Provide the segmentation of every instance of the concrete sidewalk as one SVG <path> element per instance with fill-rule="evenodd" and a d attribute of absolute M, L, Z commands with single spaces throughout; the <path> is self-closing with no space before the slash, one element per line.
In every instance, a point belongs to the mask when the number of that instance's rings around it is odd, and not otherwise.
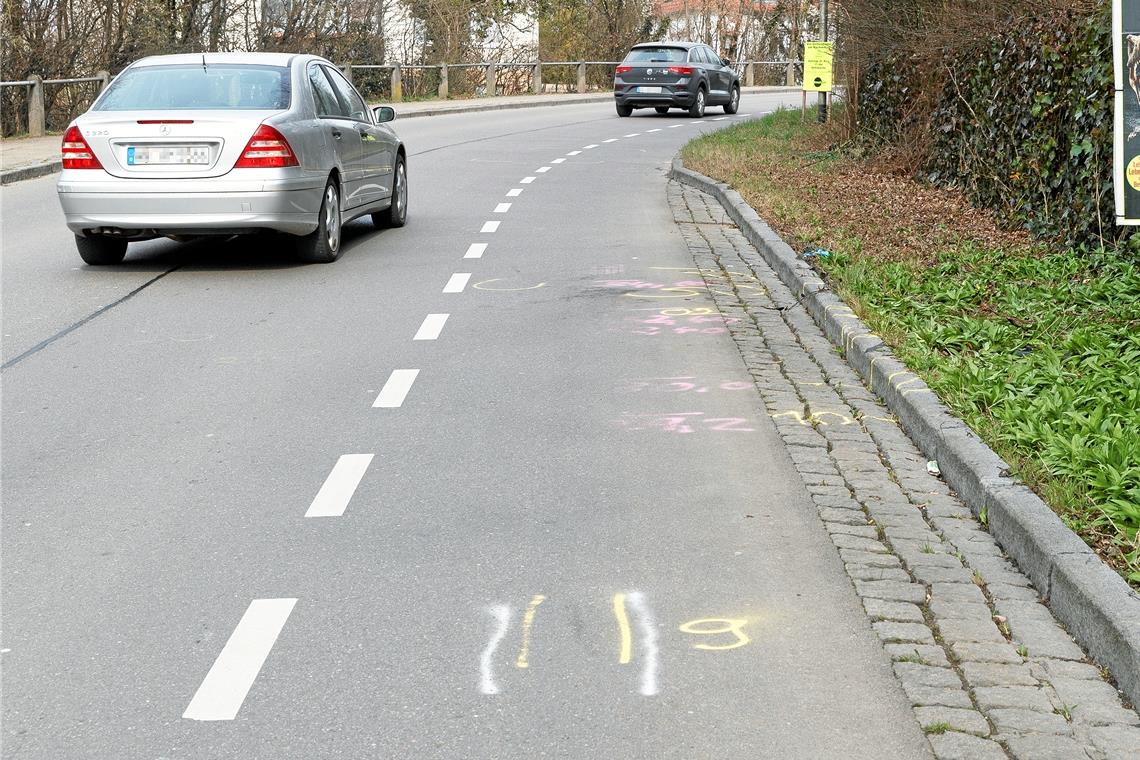
<path fill-rule="evenodd" d="M 508 96 L 445 100 L 433 100 L 394 104 L 398 118 L 407 118 L 534 107 L 609 102 L 614 98 L 611 92 Z M 43 137 L 29 138 L 0 139 L 0 184 L 8 184 L 53 173 L 62 169 L 59 156 L 61 135 L 54 134 Z M 745 87 L 742 91 L 749 93 L 792 91 L 799 88 L 773 87 Z"/>

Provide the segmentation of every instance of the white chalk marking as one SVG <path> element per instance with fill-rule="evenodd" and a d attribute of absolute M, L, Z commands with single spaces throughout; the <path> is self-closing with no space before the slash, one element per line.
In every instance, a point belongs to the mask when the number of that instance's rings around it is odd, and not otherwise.
<path fill-rule="evenodd" d="M 447 313 L 436 313 L 427 315 L 413 339 L 415 341 L 432 341 L 438 339 L 449 316 Z"/>
<path fill-rule="evenodd" d="M 297 599 L 253 599 L 183 714 L 184 719 L 204 721 L 234 720 L 245 698 L 290 614 Z"/>
<path fill-rule="evenodd" d="M 521 195 L 523 191 L 523 188 L 513 188 L 507 192 L 506 197 L 517 197 Z"/>
<path fill-rule="evenodd" d="M 640 135 L 642 133 L 633 133 L 623 136 L 626 138 L 630 138 L 635 137 Z"/>
<path fill-rule="evenodd" d="M 510 608 L 505 605 L 490 607 L 489 611 L 496 621 L 497 627 L 481 656 L 480 665 L 481 676 L 480 683 L 480 692 L 486 695 L 494 695 L 499 693 L 499 689 L 494 681 L 492 669 L 493 654 L 509 629 L 511 613 Z"/>
<path fill-rule="evenodd" d="M 442 292 L 445 293 L 462 293 L 471 277 L 471 273 L 454 273 L 449 279 Z"/>
<path fill-rule="evenodd" d="M 304 517 L 338 517 L 343 515 L 347 506 L 373 458 L 374 454 L 348 454 L 340 457 L 315 497 Z"/>
<path fill-rule="evenodd" d="M 534 182 L 537 178 L 533 176 L 529 176 L 520 180 L 520 184 L 530 184 Z"/>
<path fill-rule="evenodd" d="M 512 203 L 498 203 L 494 210 L 494 213 L 506 213 L 511 207 Z"/>
<path fill-rule="evenodd" d="M 610 139 L 604 140 L 603 143 L 607 144 L 612 143 L 618 141 L 619 138 L 612 138 Z"/>
<path fill-rule="evenodd" d="M 419 373 L 419 369 L 398 369 L 393 370 L 372 406 L 376 408 L 400 408 Z"/>
<path fill-rule="evenodd" d="M 582 151 L 580 150 L 577 150 L 569 152 L 565 155 L 570 156 L 575 156 L 580 155 Z"/>
<path fill-rule="evenodd" d="M 497 231 L 501 223 L 500 221 L 486 221 L 479 232 L 484 233 L 493 233 Z"/>
<path fill-rule="evenodd" d="M 537 169 L 535 173 L 545 173 L 550 171 L 551 167 L 549 166 L 544 166 Z"/>
<path fill-rule="evenodd" d="M 641 635 L 641 645 L 644 652 L 640 694 L 647 696 L 655 696 L 658 692 L 657 674 L 658 664 L 657 630 L 651 614 L 645 602 L 644 597 L 641 592 L 631 592 L 626 596 L 630 606 L 635 615 Z"/>
<path fill-rule="evenodd" d="M 465 259 L 477 259 L 482 257 L 489 245 L 485 243 L 473 243 L 468 248 L 464 256 Z"/>

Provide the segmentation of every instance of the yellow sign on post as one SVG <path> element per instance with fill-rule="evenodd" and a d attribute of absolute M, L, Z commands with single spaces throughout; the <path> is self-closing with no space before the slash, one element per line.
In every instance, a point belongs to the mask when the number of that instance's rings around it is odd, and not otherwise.
<path fill-rule="evenodd" d="M 833 88 L 833 66 L 834 42 L 806 42 L 804 54 L 804 71 L 803 90 L 815 92 L 831 92 Z"/>

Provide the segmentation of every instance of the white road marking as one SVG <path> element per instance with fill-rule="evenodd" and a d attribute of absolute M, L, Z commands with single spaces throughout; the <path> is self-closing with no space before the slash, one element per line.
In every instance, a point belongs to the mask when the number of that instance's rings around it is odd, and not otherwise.
<path fill-rule="evenodd" d="M 480 231 L 482 233 L 493 233 L 497 231 L 501 223 L 500 221 L 486 221 Z"/>
<path fill-rule="evenodd" d="M 552 164 L 561 164 L 565 162 L 567 160 L 564 158 L 558 158 L 551 161 Z"/>
<path fill-rule="evenodd" d="M 653 129 L 647 130 L 647 134 L 649 133 L 653 133 L 662 131 L 662 128 L 657 128 Z"/>
<path fill-rule="evenodd" d="M 529 176 L 520 180 L 520 184 L 530 184 L 534 182 L 537 178 L 533 176 Z"/>
<path fill-rule="evenodd" d="M 449 316 L 447 313 L 436 313 L 427 315 L 413 339 L 415 341 L 430 341 L 437 340 Z"/>
<path fill-rule="evenodd" d="M 494 213 L 506 213 L 511 207 L 512 203 L 498 203 L 494 210 Z"/>
<path fill-rule="evenodd" d="M 517 197 L 521 195 L 523 191 L 523 188 L 513 188 L 507 192 L 506 197 Z"/>
<path fill-rule="evenodd" d="M 671 125 L 669 128 L 671 129 L 674 128 L 679 128 L 685 125 L 682 123 L 680 124 Z"/>
<path fill-rule="evenodd" d="M 623 136 L 626 138 L 630 138 L 635 137 L 640 135 L 642 133 L 633 133 Z"/>
<path fill-rule="evenodd" d="M 593 149 L 600 146 L 597 145 L 599 144 L 590 144 L 583 147 L 583 150 L 588 150 Z"/>
<path fill-rule="evenodd" d="M 536 170 L 536 173 L 545 173 L 549 171 L 550 171 L 551 167 L 549 166 L 543 166 Z"/>
<path fill-rule="evenodd" d="M 373 408 L 397 408 L 401 407 L 419 373 L 419 369 L 398 369 L 392 371 L 373 404 Z"/>
<path fill-rule="evenodd" d="M 724 116 L 716 118 L 710 120 L 713 121 L 720 121 L 725 120 L 730 117 Z"/>
<path fill-rule="evenodd" d="M 738 114 L 739 119 L 740 118 L 746 118 L 752 116 L 752 114 L 750 113 L 746 113 L 744 114 Z"/>
<path fill-rule="evenodd" d="M 612 138 L 602 141 L 606 144 L 612 143 L 618 141 L 619 138 Z"/>
<path fill-rule="evenodd" d="M 580 154 L 581 154 L 582 150 L 577 150 L 569 152 L 565 155 L 570 156 L 576 156 Z"/>
<path fill-rule="evenodd" d="M 481 656 L 480 665 L 481 676 L 480 683 L 480 692 L 487 695 L 499 694 L 499 690 L 493 678 L 492 666 L 493 656 L 495 651 L 509 629 L 511 613 L 510 608 L 505 605 L 499 605 L 488 609 L 497 622 L 497 627 Z"/>
<path fill-rule="evenodd" d="M 206 721 L 231 720 L 235 718 L 245 698 L 290 614 L 297 599 L 258 599 L 252 601 L 183 714 L 184 719 Z"/>
<path fill-rule="evenodd" d="M 466 286 L 471 276 L 471 273 L 454 273 L 449 279 L 442 292 L 445 293 L 461 293 Z"/>
<path fill-rule="evenodd" d="M 630 592 L 627 596 L 630 606 L 636 616 L 639 630 L 641 634 L 641 645 L 644 651 L 641 685 L 640 693 L 645 696 L 653 696 L 659 692 L 657 679 L 658 659 L 657 634 L 654 621 L 641 592 Z"/>
<path fill-rule="evenodd" d="M 338 517 L 343 515 L 347 506 L 373 458 L 374 454 L 350 454 L 341 456 L 328 476 L 307 511 L 304 517 Z"/>
<path fill-rule="evenodd" d="M 477 259 L 482 257 L 489 245 L 485 243 L 472 243 L 469 247 L 464 256 L 465 259 Z"/>

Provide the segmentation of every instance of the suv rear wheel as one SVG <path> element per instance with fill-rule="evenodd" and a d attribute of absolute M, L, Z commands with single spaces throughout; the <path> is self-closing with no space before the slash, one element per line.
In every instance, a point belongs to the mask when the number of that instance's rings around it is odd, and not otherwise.
<path fill-rule="evenodd" d="M 732 88 L 729 102 L 723 107 L 724 113 L 729 115 L 736 114 L 739 108 L 740 92 L 739 87 L 734 85 Z"/>
<path fill-rule="evenodd" d="M 628 117 L 632 115 L 633 110 L 632 106 L 624 105 L 617 105 L 616 110 L 619 117 Z"/>
<path fill-rule="evenodd" d="M 703 85 L 699 87 L 693 102 L 688 111 L 689 115 L 694 118 L 699 118 L 703 117 L 705 113 L 707 96 Z"/>

